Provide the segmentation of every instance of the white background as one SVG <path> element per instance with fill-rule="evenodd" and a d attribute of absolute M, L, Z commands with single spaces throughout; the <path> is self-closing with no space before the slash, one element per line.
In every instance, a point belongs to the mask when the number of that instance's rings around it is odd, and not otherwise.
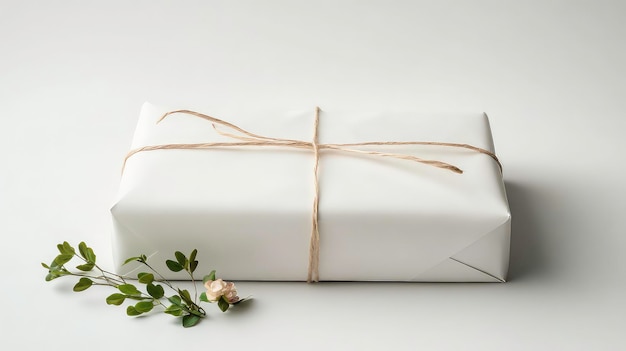
<path fill-rule="evenodd" d="M 283 349 L 586 350 L 614 350 L 626 348 L 626 301 L 624 156 L 626 123 L 626 2 L 612 1 L 77 1 L 0 1 L 0 221 L 2 269 L 2 343 L 10 349 L 89 350 L 171 348 Z M 513 232 L 510 283 L 496 284 L 241 283 L 239 290 L 256 298 L 246 307 L 224 314 L 209 308 L 211 317 L 194 329 L 182 329 L 175 319 L 163 314 L 128 319 L 123 308 L 105 305 L 105 287 L 73 294 L 71 278 L 46 283 L 39 262 L 53 259 L 57 242 L 85 240 L 94 248 L 103 266 L 111 266 L 109 208 L 115 197 L 122 158 L 128 149 L 142 102 L 202 110 L 207 105 L 298 108 L 352 106 L 446 112 L 488 112 L 502 165 L 513 216 Z"/>

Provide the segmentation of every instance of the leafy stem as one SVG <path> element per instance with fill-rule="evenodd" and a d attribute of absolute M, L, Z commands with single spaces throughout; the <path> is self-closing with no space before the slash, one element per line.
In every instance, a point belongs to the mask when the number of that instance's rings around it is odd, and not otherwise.
<path fill-rule="evenodd" d="M 151 266 L 145 261 L 147 260 L 140 260 L 142 261 L 137 261 L 143 264 L 147 267 L 153 272 L 159 276 L 158 282 L 160 282 L 164 284 L 174 291 L 177 292 L 177 289 L 173 287 L 173 285 L 157 271 Z"/>
<path fill-rule="evenodd" d="M 174 252 L 175 260 L 166 260 L 167 267 L 173 272 L 179 272 L 183 270 L 189 275 L 194 288 L 193 300 L 188 290 L 177 288 L 147 262 L 148 258 L 143 254 L 139 256 L 128 258 L 124 264 L 136 261 L 146 266 L 151 273 L 145 272 L 138 273 L 136 280 L 139 284 L 145 284 L 145 291 L 140 290 L 133 284 L 128 282 L 133 278 L 121 275 L 102 269 L 96 262 L 96 256 L 92 249 L 82 242 L 78 245 L 78 251 L 67 242 L 56 245 L 59 253 L 50 264 L 41 263 L 43 267 L 48 270 L 46 281 L 50 281 L 63 276 L 73 276 L 79 278 L 73 289 L 77 292 L 86 290 L 94 285 L 111 287 L 117 290 L 106 298 L 106 303 L 110 305 L 121 305 L 126 301 L 134 301 L 134 304 L 127 305 L 126 314 L 130 316 L 137 316 L 152 311 L 155 306 L 160 306 L 164 313 L 178 317 L 182 317 L 182 326 L 187 327 L 195 326 L 206 315 L 206 311 L 199 305 L 199 301 L 206 302 L 217 302 L 220 309 L 224 312 L 232 305 L 237 304 L 246 299 L 239 299 L 236 295 L 236 291 L 232 282 L 225 282 L 215 278 L 215 270 L 203 278 L 203 282 L 210 281 L 217 284 L 221 295 L 215 296 L 215 290 L 211 291 L 211 300 L 207 297 L 207 293 L 198 294 L 194 272 L 198 266 L 196 258 L 197 250 L 193 250 L 188 257 L 179 251 Z M 82 263 L 76 266 L 77 271 L 69 271 L 66 266 L 74 257 L 80 259 Z M 174 295 L 166 297 L 163 285 L 174 291 Z M 93 274 L 94 268 L 98 273 Z"/>

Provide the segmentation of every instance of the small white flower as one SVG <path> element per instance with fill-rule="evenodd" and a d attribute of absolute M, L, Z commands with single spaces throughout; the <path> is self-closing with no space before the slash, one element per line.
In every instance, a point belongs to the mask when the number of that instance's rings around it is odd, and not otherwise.
<path fill-rule="evenodd" d="M 217 302 L 223 295 L 230 304 L 239 301 L 236 288 L 233 282 L 226 282 L 221 279 L 211 280 L 205 282 L 204 285 L 207 290 L 206 293 L 207 299 L 212 302 Z"/>

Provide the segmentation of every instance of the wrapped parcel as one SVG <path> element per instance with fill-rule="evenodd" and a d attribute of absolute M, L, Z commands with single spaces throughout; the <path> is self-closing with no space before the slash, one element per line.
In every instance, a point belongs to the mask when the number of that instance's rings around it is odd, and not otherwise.
<path fill-rule="evenodd" d="M 311 149 L 266 145 L 248 145 L 224 147 L 156 149 L 135 153 L 126 161 L 116 202 L 111 211 L 114 225 L 113 246 L 118 273 L 136 275 L 137 263 L 122 265 L 125 258 L 146 254 L 151 265 L 160 272 L 169 272 L 163 262 L 173 258 L 173 251 L 189 252 L 198 248 L 199 271 L 216 269 L 223 278 L 230 280 L 303 281 L 307 279 L 310 252 L 313 198 L 318 194 L 319 280 L 326 281 L 504 282 L 508 271 L 510 236 L 510 214 L 499 164 L 489 155 L 466 148 L 435 145 L 409 145 L 363 145 L 349 147 L 365 152 L 359 153 L 324 148 L 319 151 L 319 190 L 314 187 L 314 153 Z M 464 144 L 495 153 L 487 115 L 481 114 L 442 116 L 367 111 L 323 110 L 319 114 L 318 143 L 328 145 L 374 142 L 435 142 Z M 149 146 L 233 142 L 233 138 L 213 128 L 211 121 L 188 114 L 172 114 L 157 122 L 168 110 L 145 103 L 141 112 L 131 149 Z M 264 137 L 312 142 L 314 108 L 298 111 L 219 111 L 213 116 Z M 449 164 L 461 169 L 460 173 L 405 159 L 379 156 L 375 153 L 406 155 Z M 170 272 L 168 279 L 188 279 L 184 274 Z"/>

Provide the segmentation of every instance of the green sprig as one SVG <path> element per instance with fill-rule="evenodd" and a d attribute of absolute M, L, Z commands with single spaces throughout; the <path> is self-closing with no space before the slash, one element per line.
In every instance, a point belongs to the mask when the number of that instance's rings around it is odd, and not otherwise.
<path fill-rule="evenodd" d="M 49 281 L 65 276 L 74 276 L 79 278 L 72 291 L 78 292 L 86 290 L 95 285 L 101 285 L 113 287 L 117 291 L 107 296 L 105 301 L 109 305 L 119 306 L 130 300 L 134 302 L 126 307 L 126 315 L 131 316 L 138 316 L 153 311 L 156 306 L 161 307 L 162 312 L 180 318 L 184 328 L 196 326 L 202 318 L 206 317 L 206 311 L 198 304 L 202 302 L 210 302 L 204 292 L 200 293 L 199 299 L 194 273 L 198 266 L 196 248 L 187 256 L 178 250 L 174 254 L 174 260 L 166 260 L 166 266 L 173 272 L 185 271 L 190 277 L 194 287 L 194 298 L 188 290 L 177 288 L 149 265 L 147 256 L 143 254 L 126 259 L 123 264 L 137 262 L 145 266 L 152 272 L 142 272 L 137 274 L 136 282 L 145 285 L 143 291 L 134 284 L 128 282 L 132 278 L 106 271 L 97 265 L 95 252 L 82 241 L 78 246 L 78 251 L 66 241 L 57 245 L 59 253 L 50 264 L 40 263 L 48 272 L 44 280 Z M 230 304 L 224 296 L 217 301 L 219 309 L 225 312 L 231 306 L 245 299 Z M 70 271 L 65 266 L 74 259 L 78 259 L 82 263 L 74 267 L 79 271 Z M 215 270 L 203 278 L 203 282 L 216 279 Z M 165 287 L 173 291 L 174 295 L 165 297 Z"/>

